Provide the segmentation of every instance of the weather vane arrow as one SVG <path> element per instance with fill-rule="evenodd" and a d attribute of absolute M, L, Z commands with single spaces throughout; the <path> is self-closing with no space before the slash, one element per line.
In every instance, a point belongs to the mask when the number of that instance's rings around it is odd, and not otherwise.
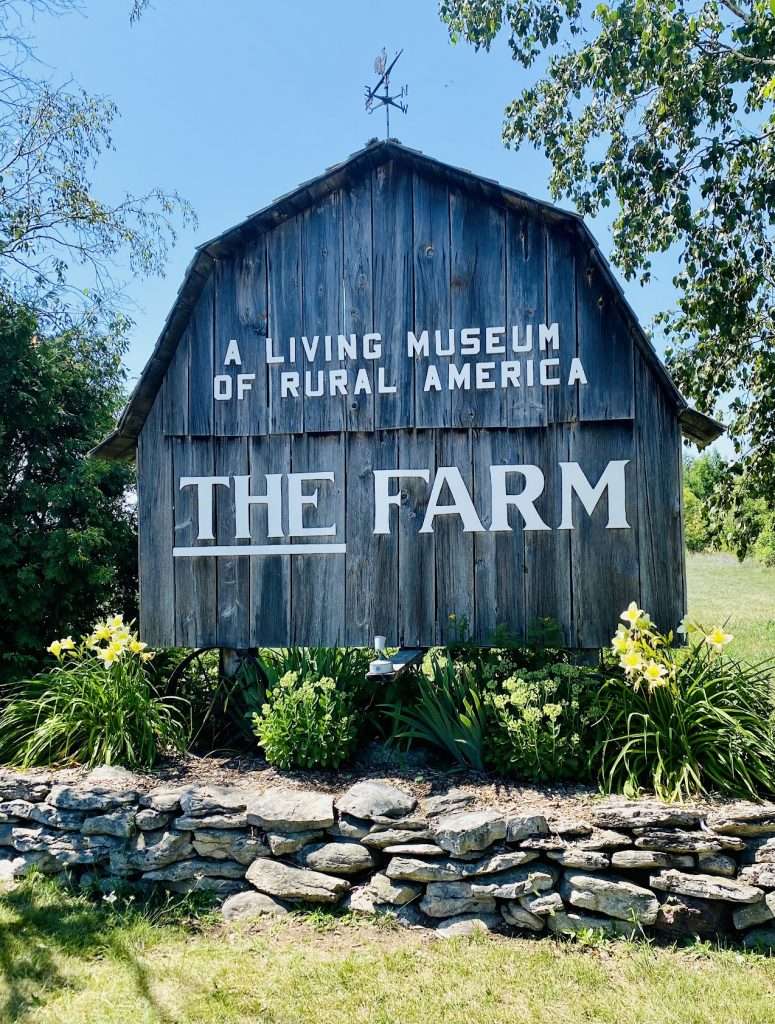
<path fill-rule="evenodd" d="M 404 101 L 408 93 L 408 85 L 403 85 L 398 93 L 390 95 L 390 76 L 404 49 L 398 51 L 388 65 L 387 60 L 387 52 L 384 48 L 374 61 L 374 72 L 380 76 L 378 81 L 374 87 L 365 86 L 365 108 L 369 114 L 380 107 L 384 107 L 386 114 L 386 139 L 390 139 L 390 108 L 394 107 L 406 115 L 409 105 Z"/>

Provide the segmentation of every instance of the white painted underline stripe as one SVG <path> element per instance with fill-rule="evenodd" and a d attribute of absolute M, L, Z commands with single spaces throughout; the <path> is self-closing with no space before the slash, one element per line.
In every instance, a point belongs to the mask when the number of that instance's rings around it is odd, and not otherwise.
<path fill-rule="evenodd" d="M 333 555 L 346 553 L 346 544 L 309 544 L 247 545 L 219 546 L 173 547 L 173 557 L 197 557 L 204 556 L 217 557 L 256 556 L 305 555 Z"/>

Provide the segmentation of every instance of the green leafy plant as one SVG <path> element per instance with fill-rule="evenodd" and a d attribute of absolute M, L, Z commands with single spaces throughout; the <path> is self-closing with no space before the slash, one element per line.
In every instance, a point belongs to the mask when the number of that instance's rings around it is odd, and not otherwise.
<path fill-rule="evenodd" d="M 612 654 L 619 664 L 602 688 L 602 735 L 596 752 L 601 760 L 601 785 L 607 791 L 622 791 L 629 796 L 650 788 L 662 799 L 675 800 L 715 791 L 729 796 L 757 797 L 775 792 L 775 733 L 773 729 L 772 684 L 774 661 L 747 666 L 725 656 L 722 651 L 733 638 L 718 626 L 709 632 L 686 620 L 680 628 L 689 638 L 689 650 L 673 648 L 673 633 L 661 634 L 652 624 L 647 614 L 632 603 L 622 615 L 624 622 L 612 642 Z"/>
<path fill-rule="evenodd" d="M 253 714 L 253 729 L 269 763 L 282 768 L 337 768 L 350 757 L 355 746 L 362 718 L 361 713 L 370 654 L 363 649 L 325 648 L 290 648 L 262 653 L 269 682 L 262 711 Z"/>
<path fill-rule="evenodd" d="M 476 770 L 484 769 L 483 749 L 486 726 L 486 714 L 476 676 L 468 665 L 454 661 L 446 652 L 431 652 L 425 658 L 422 672 L 418 675 L 416 692 L 411 702 L 396 704 L 388 708 L 395 724 L 394 737 L 399 740 L 420 741 L 445 752 L 459 765 Z"/>
<path fill-rule="evenodd" d="M 131 767 L 151 767 L 164 749 L 183 749 L 187 737 L 186 704 L 175 698 L 160 698 L 153 684 L 149 664 L 153 655 L 118 615 L 97 624 L 92 633 L 76 644 L 70 636 L 53 642 L 48 649 L 57 663 L 49 670 L 11 684 L 7 692 L 8 700 L 0 715 L 0 760 L 22 767 L 67 764 L 110 764 Z"/>
<path fill-rule="evenodd" d="M 530 781 L 582 780 L 592 777 L 593 767 L 590 752 L 595 727 L 600 676 L 592 670 L 562 663 L 539 670 L 511 676 L 498 684 L 491 684 L 484 697 L 490 720 L 485 751 L 487 763 L 501 773 Z"/>

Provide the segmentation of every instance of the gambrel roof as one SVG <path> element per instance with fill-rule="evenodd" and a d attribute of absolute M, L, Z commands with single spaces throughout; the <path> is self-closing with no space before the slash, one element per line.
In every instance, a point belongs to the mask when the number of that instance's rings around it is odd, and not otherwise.
<path fill-rule="evenodd" d="M 581 217 L 471 172 L 441 162 L 391 140 L 371 144 L 277 199 L 239 224 L 198 247 L 190 264 L 152 354 L 114 430 L 91 454 L 107 458 L 132 458 L 138 437 L 160 387 L 191 313 L 218 259 L 229 256 L 249 240 L 307 209 L 332 193 L 361 178 L 375 168 L 390 161 L 396 161 L 424 175 L 436 178 L 459 190 L 506 209 L 519 210 L 531 209 L 550 222 L 562 222 L 576 232 L 580 244 L 592 264 L 598 267 L 620 306 L 633 339 L 662 387 L 673 401 L 685 437 L 703 446 L 715 440 L 725 429 L 717 421 L 691 408 L 680 393 L 639 323 L 600 248 Z"/>

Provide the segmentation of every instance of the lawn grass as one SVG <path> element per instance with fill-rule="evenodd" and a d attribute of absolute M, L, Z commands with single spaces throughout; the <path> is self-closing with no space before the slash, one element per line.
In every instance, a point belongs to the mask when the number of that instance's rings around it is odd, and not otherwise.
<path fill-rule="evenodd" d="M 340 1024 L 344 1021 L 367 1024 L 504 1024 L 508 1021 L 619 1024 L 757 1024 L 772 1021 L 775 1002 L 775 960 L 755 954 L 697 946 L 678 949 L 623 942 L 587 946 L 551 940 L 477 938 L 447 941 L 359 920 L 294 917 L 231 930 L 209 918 L 183 922 L 170 913 L 150 919 L 134 910 L 120 911 L 60 892 L 50 883 L 37 881 L 0 896 L 0 1020 L 25 1024 L 231 1024 Z"/>
<path fill-rule="evenodd" d="M 742 660 L 757 661 L 775 657 L 775 568 L 766 568 L 752 559 L 741 563 L 732 555 L 721 553 L 691 554 L 687 555 L 688 597 L 689 615 L 708 628 L 725 623 L 735 638 L 728 648 L 729 654 Z"/>

